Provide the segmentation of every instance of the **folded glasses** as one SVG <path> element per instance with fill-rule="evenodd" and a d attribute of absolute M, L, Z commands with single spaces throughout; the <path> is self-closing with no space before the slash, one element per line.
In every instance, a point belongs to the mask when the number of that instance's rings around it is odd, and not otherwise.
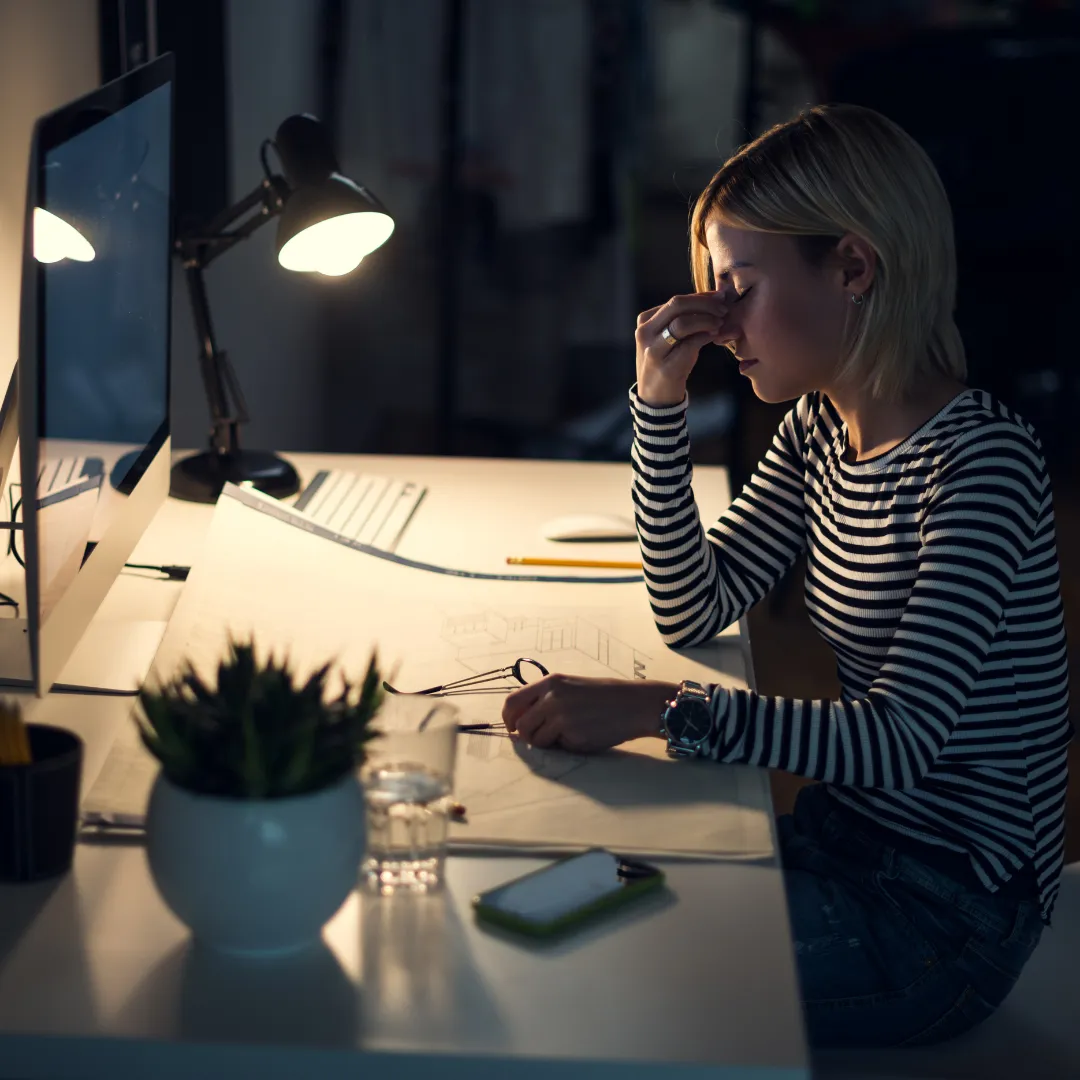
<path fill-rule="evenodd" d="M 524 656 L 508 666 L 477 674 L 443 684 L 412 692 L 399 690 L 384 681 L 383 686 L 387 692 L 398 695 L 408 695 L 445 696 L 471 694 L 498 693 L 505 693 L 517 687 L 506 684 L 512 677 L 520 686 L 535 682 L 550 673 L 540 662 Z M 504 681 L 501 685 L 486 685 L 500 680 Z"/>

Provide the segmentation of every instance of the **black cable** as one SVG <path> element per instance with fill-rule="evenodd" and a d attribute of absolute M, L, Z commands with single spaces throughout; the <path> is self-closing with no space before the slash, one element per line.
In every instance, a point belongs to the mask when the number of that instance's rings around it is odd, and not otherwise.
<path fill-rule="evenodd" d="M 8 489 L 10 512 L 10 524 L 8 544 L 8 553 L 13 555 L 20 566 L 25 569 L 25 561 L 15 542 L 16 524 L 16 515 L 21 507 L 22 497 L 17 500 L 14 499 L 14 490 L 15 484 L 11 484 Z"/>
<path fill-rule="evenodd" d="M 125 563 L 125 569 L 133 569 L 155 571 L 165 575 L 168 580 L 185 581 L 190 573 L 190 567 L 178 565 L 158 565 Z"/>
<path fill-rule="evenodd" d="M 166 565 L 125 563 L 123 568 L 153 571 L 162 574 L 168 580 L 185 581 L 190 572 L 191 567 L 171 564 Z M 22 497 L 15 501 L 13 489 L 16 485 L 9 485 L 10 523 L 8 546 L 8 553 L 13 555 L 21 567 L 26 568 L 25 561 L 15 542 L 15 532 L 16 516 L 22 504 Z M 13 606 L 18 614 L 18 602 L 0 592 L 0 606 Z M 96 546 L 96 542 L 87 543 L 84 561 Z"/>

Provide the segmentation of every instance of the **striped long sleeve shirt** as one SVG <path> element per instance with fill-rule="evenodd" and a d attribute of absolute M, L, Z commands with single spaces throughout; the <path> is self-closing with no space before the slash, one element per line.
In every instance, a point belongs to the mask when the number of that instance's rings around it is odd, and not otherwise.
<path fill-rule="evenodd" d="M 1049 921 L 1062 866 L 1067 744 L 1070 738 L 1065 637 L 1050 483 L 1040 445 L 1031 427 L 983 391 L 967 389 L 901 444 L 874 458 L 846 463 L 846 426 L 825 395 L 802 397 L 784 418 L 765 457 L 737 499 L 706 532 L 701 525 L 691 487 L 692 470 L 683 404 L 659 408 L 645 405 L 632 387 L 634 504 L 645 578 L 656 624 L 666 644 L 676 648 L 704 643 L 762 599 L 804 551 L 807 556 L 805 595 L 810 619 L 835 652 L 842 696 L 834 701 L 768 697 L 748 690 L 716 691 L 708 753 L 718 761 L 756 764 L 827 782 L 833 798 L 887 828 L 967 856 L 980 881 L 993 893 L 1026 864 L 1035 869 L 1044 921 Z"/>

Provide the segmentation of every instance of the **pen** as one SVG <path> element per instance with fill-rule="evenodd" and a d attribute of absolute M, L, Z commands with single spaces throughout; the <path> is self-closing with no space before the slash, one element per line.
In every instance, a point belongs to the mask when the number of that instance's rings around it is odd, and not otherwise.
<path fill-rule="evenodd" d="M 81 843 L 103 843 L 140 844 L 145 841 L 145 817 L 141 815 L 90 811 L 81 815 L 77 837 Z"/>
<path fill-rule="evenodd" d="M 641 562 L 596 560 L 522 557 L 507 557 L 506 562 L 512 565 L 588 568 L 611 569 L 642 569 Z"/>
<path fill-rule="evenodd" d="M 457 727 L 458 732 L 471 732 L 491 730 L 503 726 L 492 723 L 473 723 L 471 724 L 459 724 Z"/>
<path fill-rule="evenodd" d="M 141 814 L 134 814 L 118 812 L 84 811 L 81 815 L 81 826 L 110 831 L 143 831 L 145 827 L 145 816 Z"/>

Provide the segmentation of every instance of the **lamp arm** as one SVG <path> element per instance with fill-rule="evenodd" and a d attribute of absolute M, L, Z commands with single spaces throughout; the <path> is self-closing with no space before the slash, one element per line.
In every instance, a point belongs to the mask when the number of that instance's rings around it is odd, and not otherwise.
<path fill-rule="evenodd" d="M 200 371 L 211 419 L 210 439 L 213 450 L 222 455 L 238 449 L 238 426 L 248 420 L 241 395 L 235 413 L 230 404 L 229 388 L 238 389 L 236 378 L 226 353 L 218 349 L 211 319 L 202 268 L 197 262 L 184 268 L 200 348 L 199 357 Z"/>
<path fill-rule="evenodd" d="M 175 245 L 184 268 L 200 351 L 200 370 L 211 419 L 210 445 L 217 454 L 225 455 L 239 450 L 239 426 L 249 420 L 248 410 L 236 373 L 226 352 L 219 350 L 213 328 L 203 271 L 216 258 L 252 234 L 282 210 L 287 189 L 282 178 L 270 174 L 252 192 L 210 221 L 203 230 L 181 236 Z M 230 230 L 230 225 L 256 208 L 260 211 Z"/>
<path fill-rule="evenodd" d="M 255 189 L 235 204 L 220 213 L 199 230 L 182 235 L 176 242 L 176 249 L 186 267 L 194 260 L 203 269 L 226 251 L 248 237 L 282 211 L 288 192 L 286 181 L 280 176 L 268 174 Z M 256 208 L 260 211 L 230 230 L 236 221 Z"/>

